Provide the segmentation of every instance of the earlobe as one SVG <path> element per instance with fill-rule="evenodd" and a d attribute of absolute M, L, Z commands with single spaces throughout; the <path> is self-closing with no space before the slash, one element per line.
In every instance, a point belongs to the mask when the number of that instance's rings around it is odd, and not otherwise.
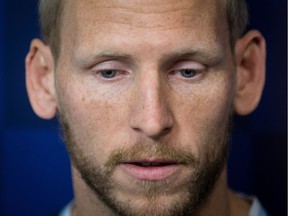
<path fill-rule="evenodd" d="M 35 113 L 40 117 L 46 119 L 50 119 L 54 117 L 56 113 L 56 108 L 57 104 L 54 84 L 54 67 L 53 58 L 49 47 L 45 45 L 42 41 L 36 39 L 31 42 L 30 50 L 25 59 L 26 73 L 26 86 L 30 102 Z"/>
<path fill-rule="evenodd" d="M 249 114 L 256 109 L 259 103 L 262 93 L 264 85 L 265 79 L 266 46 L 265 40 L 261 34 L 257 31 L 250 31 L 237 41 L 235 48 L 236 61 L 237 71 L 237 86 L 234 104 L 235 112 L 240 115 L 245 115 Z"/>

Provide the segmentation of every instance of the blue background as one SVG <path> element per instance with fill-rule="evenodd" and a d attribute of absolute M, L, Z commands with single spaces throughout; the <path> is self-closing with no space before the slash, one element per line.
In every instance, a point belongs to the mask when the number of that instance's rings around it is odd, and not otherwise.
<path fill-rule="evenodd" d="M 72 191 L 69 162 L 64 146 L 58 133 L 58 126 L 56 120 L 48 121 L 41 120 L 34 115 L 28 101 L 25 85 L 24 72 L 25 74 L 24 59 L 29 48 L 29 44 L 32 38 L 39 37 L 39 33 L 36 0 L 0 0 L 0 137 L 0 216 L 36 215 L 47 216 L 56 212 L 72 198 Z M 267 80 L 262 100 L 258 109 L 251 115 L 247 117 L 236 117 L 235 129 L 233 134 L 229 172 L 229 183 L 233 189 L 250 194 L 254 194 L 258 196 L 265 207 L 273 216 L 286 216 L 287 200 L 287 163 L 286 159 L 287 155 L 287 93 L 286 89 L 287 77 L 286 61 L 287 57 L 287 0 L 250 0 L 251 22 L 249 28 L 257 28 L 263 33 L 267 40 L 268 57 L 267 55 Z"/>

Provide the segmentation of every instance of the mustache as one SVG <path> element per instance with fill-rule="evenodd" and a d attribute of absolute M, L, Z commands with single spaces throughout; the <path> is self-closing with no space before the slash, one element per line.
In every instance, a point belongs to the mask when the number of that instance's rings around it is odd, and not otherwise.
<path fill-rule="evenodd" d="M 164 141 L 160 141 L 156 142 L 142 139 L 134 143 L 132 147 L 128 148 L 118 148 L 113 151 L 110 155 L 106 163 L 105 162 L 105 167 L 108 172 L 112 172 L 116 166 L 120 164 L 125 161 L 133 161 L 145 158 L 158 158 L 189 166 L 195 166 L 199 164 L 199 159 L 192 153 L 186 150 L 182 149 L 176 145 L 172 145 Z"/>

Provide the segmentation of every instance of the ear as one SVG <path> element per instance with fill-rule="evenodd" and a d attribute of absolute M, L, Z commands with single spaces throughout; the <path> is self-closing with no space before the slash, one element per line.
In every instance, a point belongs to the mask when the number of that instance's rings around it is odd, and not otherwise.
<path fill-rule="evenodd" d="M 265 79 L 265 73 L 266 51 L 266 44 L 264 39 L 260 32 L 252 30 L 254 31 L 250 31 L 241 38 L 236 42 L 235 51 L 236 58 L 237 76 L 237 86 L 234 104 L 235 112 L 240 115 L 246 115 L 250 113 L 255 110 L 258 105 L 261 97 L 264 85 Z"/>
<path fill-rule="evenodd" d="M 56 97 L 54 83 L 54 64 L 52 55 L 49 47 L 47 46 L 41 41 L 35 38 L 31 43 L 30 49 L 27 55 L 25 60 L 26 72 L 26 85 L 30 102 L 35 113 L 40 117 L 46 119 L 50 119 L 54 117 L 56 113 Z"/>

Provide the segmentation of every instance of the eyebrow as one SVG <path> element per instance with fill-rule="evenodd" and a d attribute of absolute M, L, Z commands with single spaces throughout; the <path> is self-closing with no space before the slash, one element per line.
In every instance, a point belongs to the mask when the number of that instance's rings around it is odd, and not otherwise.
<path fill-rule="evenodd" d="M 216 65 L 223 60 L 224 56 L 224 52 L 217 48 L 211 49 L 192 49 L 188 48 L 184 49 L 164 55 L 160 59 L 159 64 L 161 68 L 181 60 L 190 60 L 190 59 L 211 65 Z M 73 56 L 74 63 L 77 67 L 82 68 L 86 68 L 96 62 L 100 62 L 108 59 L 115 59 L 125 61 L 130 63 L 134 63 L 138 61 L 137 58 L 125 53 L 120 52 L 111 50 L 93 50 L 92 54 L 86 55 L 77 54 Z"/>
<path fill-rule="evenodd" d="M 80 68 L 84 68 L 87 67 L 95 62 L 107 59 L 114 59 L 121 60 L 129 62 L 131 62 L 133 58 L 132 56 L 127 54 L 111 50 L 96 50 L 91 53 L 93 54 L 85 55 L 77 54 L 73 56 L 73 61 L 76 66 Z"/>
<path fill-rule="evenodd" d="M 183 60 L 187 59 L 188 60 L 192 59 L 193 60 L 198 61 L 201 63 L 206 63 L 210 65 L 215 65 L 219 63 L 224 57 L 224 52 L 220 51 L 220 49 L 216 49 L 216 48 L 207 50 L 205 49 L 193 49 L 187 48 L 189 49 L 185 49 L 169 54 L 165 55 L 161 58 L 161 62 L 163 62 L 165 64 L 170 62 L 174 62 L 179 60 Z"/>

